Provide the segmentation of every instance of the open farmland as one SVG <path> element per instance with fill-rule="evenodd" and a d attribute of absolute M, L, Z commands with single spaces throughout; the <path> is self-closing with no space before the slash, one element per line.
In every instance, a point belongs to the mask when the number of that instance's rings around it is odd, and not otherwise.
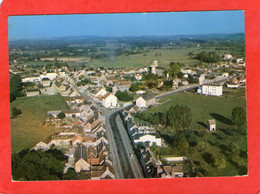
<path fill-rule="evenodd" d="M 102 59 L 95 59 L 91 61 L 88 62 L 89 65 L 93 65 L 95 67 L 103 66 L 104 67 L 112 67 L 112 66 L 116 68 L 121 67 L 142 67 L 146 66 L 147 67 L 151 65 L 153 59 L 159 60 L 158 61 L 159 66 L 165 67 L 169 65 L 171 61 L 172 62 L 178 62 L 182 63 L 186 65 L 198 65 L 200 64 L 199 60 L 193 59 L 189 56 L 188 55 L 189 52 L 194 52 L 192 53 L 196 54 L 205 50 L 195 47 L 194 48 L 176 49 L 171 50 L 169 49 L 158 49 L 142 54 L 128 55 L 130 56 L 121 55 L 116 57 L 114 56 L 109 57 Z M 217 52 L 224 55 L 225 51 L 219 52 L 221 51 Z M 216 50 L 211 50 L 214 51 Z"/>

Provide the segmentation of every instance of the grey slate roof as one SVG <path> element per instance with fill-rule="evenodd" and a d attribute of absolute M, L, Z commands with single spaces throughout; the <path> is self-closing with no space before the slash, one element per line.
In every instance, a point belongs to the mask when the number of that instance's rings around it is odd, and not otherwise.
<path fill-rule="evenodd" d="M 155 98 L 153 94 L 148 94 L 141 97 L 146 101 L 150 100 L 151 99 Z"/>
<path fill-rule="evenodd" d="M 83 160 L 87 161 L 87 150 L 86 146 L 85 146 L 82 144 L 80 144 L 75 150 L 74 154 L 75 162 L 75 163 L 82 158 Z"/>

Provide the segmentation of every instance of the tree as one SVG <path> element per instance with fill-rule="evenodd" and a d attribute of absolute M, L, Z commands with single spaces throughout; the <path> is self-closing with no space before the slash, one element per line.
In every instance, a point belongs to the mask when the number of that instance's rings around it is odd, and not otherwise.
<path fill-rule="evenodd" d="M 121 92 L 120 90 L 118 91 L 117 91 L 115 95 L 119 100 L 124 101 L 132 101 L 133 100 L 133 96 L 129 93 L 127 91 Z"/>
<path fill-rule="evenodd" d="M 27 149 L 26 153 L 24 150 L 17 154 L 12 154 L 12 171 L 13 179 L 16 180 L 25 180 L 29 181 L 36 180 L 60 180 L 62 176 L 64 165 L 64 163 L 67 159 L 61 151 L 58 151 L 54 149 L 55 150 L 50 150 L 45 152 L 41 151 L 30 151 L 29 153 Z M 62 155 L 62 157 L 59 156 Z"/>
<path fill-rule="evenodd" d="M 232 112 L 232 120 L 233 124 L 237 125 L 239 127 L 243 125 L 245 123 L 246 119 L 246 112 L 244 108 L 242 107 L 235 107 Z"/>
<path fill-rule="evenodd" d="M 188 75 L 188 79 L 187 77 L 188 82 L 192 84 L 193 83 L 199 83 L 199 79 L 198 78 L 194 78 L 192 75 Z"/>
<path fill-rule="evenodd" d="M 232 142 L 229 144 L 229 148 L 231 153 L 231 160 L 236 163 L 240 166 L 242 164 L 239 156 L 240 152 L 240 148 L 239 147 L 236 143 Z"/>
<path fill-rule="evenodd" d="M 63 177 L 63 180 L 76 180 L 77 179 L 77 175 L 74 169 L 73 168 L 69 168 L 66 173 Z"/>
<path fill-rule="evenodd" d="M 144 80 L 146 81 L 146 85 L 150 88 L 154 88 L 158 86 L 158 75 L 156 75 L 152 73 L 147 73 L 149 74 L 145 74 L 143 77 L 143 81 Z"/>
<path fill-rule="evenodd" d="M 12 114 L 14 118 L 21 114 L 22 113 L 20 109 L 18 109 L 15 107 L 13 108 L 12 109 Z"/>
<path fill-rule="evenodd" d="M 201 142 L 200 141 L 196 147 L 199 153 L 200 152 L 204 152 L 208 150 L 208 146 L 207 143 L 206 143 L 202 141 Z"/>
<path fill-rule="evenodd" d="M 226 166 L 226 162 L 223 154 L 219 153 L 213 156 L 214 162 L 213 160 L 213 165 L 219 169 L 221 168 L 225 168 Z"/>
<path fill-rule="evenodd" d="M 238 153 L 239 154 L 240 153 L 240 149 L 238 145 L 236 143 L 232 142 L 229 144 L 229 148 L 231 152 L 231 154 L 237 154 Z"/>
<path fill-rule="evenodd" d="M 185 135 L 183 131 L 178 131 L 173 137 L 173 144 L 175 148 L 177 148 L 178 151 L 182 154 L 188 153 L 187 152 L 189 148 L 189 144 L 186 139 Z"/>
<path fill-rule="evenodd" d="M 23 90 L 21 82 L 21 76 L 17 74 L 14 75 L 13 74 L 10 80 L 10 102 L 14 101 L 17 97 L 19 97 L 23 96 L 22 90 Z"/>
<path fill-rule="evenodd" d="M 64 119 L 66 117 L 65 113 L 61 112 L 56 116 L 60 119 Z"/>
<path fill-rule="evenodd" d="M 178 105 L 174 106 L 171 106 L 169 110 L 166 113 L 166 125 L 168 125 L 175 129 L 188 129 L 191 123 L 192 116 L 191 111 L 191 109 L 186 106 L 183 106 Z"/>
<path fill-rule="evenodd" d="M 143 84 L 140 83 L 132 83 L 130 88 L 128 89 L 132 92 L 135 92 L 141 89 L 141 85 Z"/>
<path fill-rule="evenodd" d="M 204 52 L 199 52 L 201 53 L 197 54 L 196 58 L 202 62 L 211 63 L 215 63 L 219 61 L 220 60 L 220 56 L 215 53 L 217 52 L 210 52 L 202 51 Z"/>
<path fill-rule="evenodd" d="M 169 68 L 168 72 L 171 77 L 175 77 L 181 72 L 181 68 L 178 63 L 171 62 L 169 66 L 171 67 Z"/>

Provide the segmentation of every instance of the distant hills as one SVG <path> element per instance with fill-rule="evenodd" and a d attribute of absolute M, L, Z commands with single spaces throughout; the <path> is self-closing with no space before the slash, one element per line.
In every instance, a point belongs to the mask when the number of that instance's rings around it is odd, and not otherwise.
<path fill-rule="evenodd" d="M 125 43 L 154 42 L 160 43 L 175 42 L 180 42 L 184 41 L 193 42 L 197 42 L 199 43 L 209 41 L 245 41 L 245 33 L 236 33 L 234 34 L 194 34 L 188 35 L 156 36 L 120 36 L 116 37 L 96 36 L 78 36 L 60 37 L 41 39 L 33 39 L 9 40 L 9 46 L 19 47 L 32 46 L 38 46 L 36 47 L 42 46 L 46 47 L 61 46 L 67 46 L 73 44 L 77 44 L 81 45 L 87 43 L 95 44 L 99 43 L 116 42 L 120 43 Z"/>

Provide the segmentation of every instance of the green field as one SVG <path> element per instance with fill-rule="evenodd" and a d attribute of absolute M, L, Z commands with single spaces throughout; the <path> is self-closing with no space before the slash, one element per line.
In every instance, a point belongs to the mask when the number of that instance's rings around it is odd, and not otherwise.
<path fill-rule="evenodd" d="M 11 103 L 11 110 L 15 107 L 23 112 L 16 118 L 11 118 L 11 146 L 12 152 L 18 152 L 22 150 L 27 148 L 31 149 L 34 146 L 45 137 L 58 130 L 59 129 L 49 127 L 41 126 L 44 120 L 47 115 L 47 111 L 52 110 L 68 109 L 69 108 L 66 103 L 63 97 L 59 95 L 52 96 L 48 96 L 28 97 L 19 98 Z"/>
<path fill-rule="evenodd" d="M 204 50 L 198 47 L 189 48 L 185 48 L 181 47 L 181 48 L 171 50 L 167 49 L 154 49 L 149 52 L 144 53 L 140 54 L 130 55 L 128 56 L 122 55 L 115 57 L 108 57 L 101 59 L 95 59 L 88 62 L 87 65 L 92 65 L 95 67 L 112 67 L 116 68 L 127 67 L 147 67 L 151 65 L 153 60 L 158 60 L 158 65 L 162 67 L 166 67 L 167 66 L 172 62 L 178 62 L 182 63 L 186 65 L 196 65 L 200 64 L 200 61 L 193 59 L 189 56 L 188 55 L 189 52 L 194 52 L 192 53 L 196 54 L 203 51 L 214 51 L 218 53 L 219 54 L 223 54 L 227 51 L 222 50 L 222 51 L 212 49 Z M 51 62 L 44 62 L 38 61 L 40 62 L 26 62 L 25 64 L 29 65 L 36 64 L 42 65 Z M 71 57 L 72 59 L 84 59 L 84 61 L 90 60 L 86 57 Z M 78 62 L 84 62 L 79 60 L 80 61 L 70 62 L 66 61 L 70 65 L 72 65 Z M 70 57 L 66 57 L 69 59 Z"/>
<path fill-rule="evenodd" d="M 192 145 L 187 156 L 204 175 L 209 176 L 228 176 L 243 175 L 247 173 L 247 137 L 246 132 L 239 132 L 232 123 L 231 118 L 232 110 L 234 107 L 241 106 L 246 108 L 246 103 L 245 98 L 239 97 L 232 97 L 229 95 L 224 95 L 220 97 L 205 96 L 201 95 L 196 95 L 192 93 L 179 93 L 160 100 L 162 104 L 147 110 L 150 112 L 165 112 L 170 106 L 179 104 L 180 105 L 184 105 L 190 107 L 192 112 L 192 121 L 190 130 L 193 131 L 194 137 L 198 143 L 204 141 L 208 145 L 208 149 L 204 152 L 198 153 Z M 224 154 L 226 162 L 226 168 L 218 169 L 212 165 L 211 156 L 218 153 Z M 231 142 L 236 143 L 241 151 L 239 157 L 240 166 L 236 163 L 232 161 L 229 149 L 229 145 Z M 216 124 L 217 132 L 213 133 L 208 132 L 207 125 L 207 119 L 216 119 Z M 206 132 L 206 135 L 200 136 L 197 134 L 202 131 Z M 246 126 L 242 127 L 246 129 Z"/>
<path fill-rule="evenodd" d="M 170 106 L 178 105 L 176 104 L 187 106 L 191 108 L 192 114 L 192 120 L 191 129 L 194 128 L 199 129 L 197 128 L 202 128 L 201 124 L 198 124 L 198 122 L 203 122 L 201 123 L 207 124 L 207 120 L 215 118 L 217 123 L 217 127 L 226 127 L 230 126 L 227 124 L 231 118 L 232 109 L 237 106 L 246 107 L 246 101 L 240 97 L 234 98 L 230 98 L 223 96 L 219 97 L 199 95 L 196 95 L 192 93 L 181 93 L 166 97 L 158 102 L 163 104 L 149 109 L 149 112 L 165 112 Z M 227 119 L 223 122 L 216 119 L 219 115 Z"/>
<path fill-rule="evenodd" d="M 153 59 L 154 60 L 158 60 L 158 65 L 164 67 L 168 66 L 171 62 L 178 62 L 182 63 L 186 65 L 193 65 L 200 64 L 200 62 L 199 61 L 195 59 L 191 59 L 188 55 L 189 52 L 194 52 L 192 53 L 196 54 L 203 51 L 205 51 L 201 49 L 196 47 L 197 48 L 177 49 L 175 50 L 157 49 L 147 53 L 145 53 L 146 56 L 143 54 L 139 54 L 126 56 L 119 56 L 117 57 L 113 60 L 105 59 L 101 59 L 90 61 L 88 64 L 98 67 L 98 66 L 111 67 L 111 66 L 116 67 L 142 67 L 146 66 L 147 67 L 151 65 Z M 224 53 L 224 51 L 220 52 L 218 51 L 219 55 Z M 156 53 L 161 53 L 161 55 L 156 55 Z M 206 50 L 209 51 L 211 50 Z"/>

